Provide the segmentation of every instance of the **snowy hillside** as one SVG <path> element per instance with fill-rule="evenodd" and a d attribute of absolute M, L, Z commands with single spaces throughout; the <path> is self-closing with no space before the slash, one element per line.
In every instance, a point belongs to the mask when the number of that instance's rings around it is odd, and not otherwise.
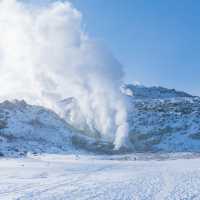
<path fill-rule="evenodd" d="M 20 156 L 25 156 L 29 152 L 34 154 L 43 153 L 74 153 L 83 153 L 87 151 L 87 153 L 91 152 L 96 153 L 107 153 L 112 154 L 114 146 L 110 143 L 87 136 L 88 134 L 82 131 L 75 127 L 70 126 L 66 121 L 60 118 L 57 114 L 52 111 L 42 107 L 38 106 L 29 105 L 24 101 L 20 101 L 16 100 L 14 101 L 7 101 L 0 103 L 0 156 L 9 156 L 13 157 Z"/>
<path fill-rule="evenodd" d="M 0 104 L 0 153 L 2 156 L 5 155 L 13 156 L 20 155 L 24 155 L 28 152 L 38 153 L 41 152 L 49 152 L 47 153 L 68 151 L 72 150 L 71 139 L 70 139 L 72 135 L 70 130 L 66 123 L 57 116 L 56 114 L 49 110 L 45 109 L 41 107 L 28 105 L 23 101 L 16 101 L 12 102 L 6 101 Z"/>
<path fill-rule="evenodd" d="M 77 102 L 74 98 L 66 99 L 59 103 L 65 112 L 62 120 L 58 115 L 51 111 L 42 107 L 29 105 L 23 101 L 15 101 L 11 102 L 7 101 L 0 103 L 0 155 L 9 156 L 24 155 L 28 152 L 39 153 L 73 152 L 77 149 L 86 150 L 89 152 L 105 154 L 121 153 L 133 151 L 136 152 L 162 151 L 167 152 L 183 152 L 187 151 L 196 152 L 200 152 L 200 98 L 192 96 L 186 93 L 159 87 L 148 88 L 143 86 L 125 85 L 123 89 L 128 108 L 129 136 L 130 143 L 128 148 L 120 149 L 120 151 L 113 151 L 114 147 L 113 144 L 104 141 L 98 136 L 90 132 L 88 127 L 79 123 L 85 121 L 77 120 L 77 124 L 72 124 L 70 120 L 73 116 L 76 120 L 82 117 L 78 107 Z"/>
<path fill-rule="evenodd" d="M 124 93 L 128 108 L 128 120 L 130 129 L 129 132 L 129 137 L 130 141 L 129 150 L 134 151 L 165 151 L 169 152 L 174 151 L 191 151 L 200 152 L 200 98 L 191 95 L 184 92 L 177 91 L 173 89 L 168 89 L 161 87 L 147 87 L 135 85 L 126 85 L 122 88 L 122 92 Z M 81 117 L 75 98 L 69 98 L 62 102 L 66 110 L 65 114 L 65 118 L 69 123 L 74 114 L 79 115 L 75 117 Z M 79 126 L 79 128 L 84 130 L 84 125 L 74 124 L 75 126 Z M 87 131 L 85 134 L 91 135 Z"/>
<path fill-rule="evenodd" d="M 127 85 L 123 92 L 130 94 L 130 89 L 133 95 L 127 97 L 129 104 L 129 118 L 130 132 L 129 137 L 133 145 L 135 150 L 140 151 L 156 151 L 160 150 L 167 151 L 200 151 L 200 97 L 195 97 L 183 92 L 179 92 L 175 90 L 171 90 L 160 87 L 151 87 L 149 88 L 142 86 Z"/>

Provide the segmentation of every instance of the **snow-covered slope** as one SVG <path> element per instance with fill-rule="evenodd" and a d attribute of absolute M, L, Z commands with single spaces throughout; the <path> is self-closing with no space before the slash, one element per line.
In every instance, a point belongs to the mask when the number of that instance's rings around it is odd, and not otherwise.
<path fill-rule="evenodd" d="M 121 88 L 127 102 L 128 108 L 128 120 L 130 128 L 129 135 L 131 143 L 129 147 L 131 151 L 181 151 L 191 151 L 200 152 L 200 98 L 191 95 L 184 92 L 177 91 L 173 89 L 168 89 L 161 87 L 147 87 L 135 85 L 126 85 Z M 71 117 L 74 117 L 74 113 L 79 115 L 80 111 L 73 112 L 78 108 L 75 98 L 70 98 L 63 101 L 66 112 L 65 119 L 70 123 Z M 84 126 L 77 125 L 84 130 Z"/>
<path fill-rule="evenodd" d="M 0 104 L 0 155 L 16 156 L 17 155 L 24 155 L 28 152 L 38 153 L 41 152 L 46 152 L 50 153 L 54 152 L 64 152 L 68 151 L 73 150 L 71 143 L 72 134 L 70 129 L 66 123 L 58 117 L 55 113 L 51 111 L 38 106 L 32 106 L 27 104 L 23 101 L 14 101 L 12 102 L 6 101 Z"/>
<path fill-rule="evenodd" d="M 36 154 L 41 153 L 71 153 L 69 154 L 90 152 L 97 153 L 107 153 L 112 154 L 114 148 L 113 144 L 108 143 L 89 136 L 90 134 L 82 131 L 77 127 L 72 126 L 52 111 L 42 107 L 27 104 L 25 101 L 20 101 L 17 100 L 13 101 L 7 101 L 0 103 L 0 156 L 25 156 L 28 152 Z"/>
<path fill-rule="evenodd" d="M 142 86 L 127 85 L 124 89 L 125 94 L 127 94 L 127 100 L 129 103 L 129 120 L 130 130 L 129 137 L 133 146 L 135 150 L 140 151 L 156 151 L 160 150 L 167 151 L 200 151 L 200 98 L 188 94 L 183 92 L 179 92 L 175 90 L 171 90 L 159 87 L 151 87 L 149 88 Z"/>
<path fill-rule="evenodd" d="M 159 87 L 153 87 L 149 88 L 142 86 L 127 85 L 122 88 L 128 107 L 128 119 L 130 130 L 129 132 L 130 146 L 117 152 L 113 150 L 114 146 L 91 133 L 84 125 L 80 125 L 81 120 L 77 120 L 79 123 L 69 125 L 71 117 L 80 118 L 77 103 L 77 101 L 73 98 L 66 99 L 59 103 L 65 110 L 63 117 L 66 121 L 62 119 L 55 113 L 47 109 L 37 106 L 28 105 L 23 101 L 6 102 L 0 103 L 0 155 L 24 155 L 28 152 L 33 152 L 37 153 L 42 152 L 52 153 L 61 152 L 74 152 L 76 148 L 86 150 L 90 152 L 101 153 L 121 153 L 129 151 L 140 151 L 144 152 L 149 151 L 181 152 L 185 151 L 200 152 L 200 98 L 188 94 L 183 92 L 179 92 Z"/>

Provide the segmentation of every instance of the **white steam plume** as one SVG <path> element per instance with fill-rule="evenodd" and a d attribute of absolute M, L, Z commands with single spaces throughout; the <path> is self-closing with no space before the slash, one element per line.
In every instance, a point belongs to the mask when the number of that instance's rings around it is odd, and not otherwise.
<path fill-rule="evenodd" d="M 24 99 L 30 103 L 35 104 L 43 105 L 60 112 L 57 108 L 56 103 L 61 100 L 71 96 L 77 99 L 81 114 L 91 131 L 95 130 L 99 132 L 102 139 L 110 141 L 114 143 L 117 150 L 125 143 L 127 138 L 128 126 L 126 120 L 126 108 L 119 90 L 123 76 L 122 66 L 120 64 L 105 47 L 88 38 L 87 34 L 82 29 L 82 15 L 69 2 L 55 2 L 42 7 L 34 7 L 16 0 L 0 0 L 0 83 L 1 87 L 0 94 L 0 99 Z"/>

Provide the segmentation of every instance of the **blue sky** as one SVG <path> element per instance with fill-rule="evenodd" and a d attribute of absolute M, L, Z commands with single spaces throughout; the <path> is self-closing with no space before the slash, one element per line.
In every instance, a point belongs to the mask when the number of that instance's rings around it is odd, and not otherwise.
<path fill-rule="evenodd" d="M 126 73 L 126 82 L 138 81 L 145 85 L 159 85 L 186 91 L 200 96 L 200 7 L 200 1 L 196 0 L 191 1 L 189 0 L 169 0 L 165 1 L 161 0 L 155 0 L 151 1 L 147 0 L 71 0 L 76 8 L 82 12 L 85 26 L 87 31 L 91 37 L 102 40 L 112 51 L 117 58 L 124 66 Z"/>

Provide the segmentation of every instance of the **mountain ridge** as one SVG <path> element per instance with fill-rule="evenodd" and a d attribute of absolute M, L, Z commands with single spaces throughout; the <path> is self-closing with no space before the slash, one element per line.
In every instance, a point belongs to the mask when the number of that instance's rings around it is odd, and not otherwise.
<path fill-rule="evenodd" d="M 147 87 L 142 85 L 132 84 L 126 84 L 122 86 L 122 92 L 124 92 L 128 95 L 133 96 L 133 94 L 135 98 L 142 98 L 159 99 L 163 98 L 184 97 L 197 97 L 185 92 L 176 90 L 177 89 L 170 89 L 163 87 L 159 86 L 155 86 Z"/>
<path fill-rule="evenodd" d="M 161 87 L 150 87 L 138 86 L 127 84 L 122 89 L 128 109 L 129 136 L 130 146 L 119 151 L 113 151 L 114 146 L 110 143 L 102 140 L 91 135 L 88 130 L 82 130 L 77 127 L 69 124 L 70 115 L 71 109 L 78 109 L 77 102 L 73 97 L 67 98 L 59 104 L 67 108 L 63 119 L 51 110 L 38 106 L 30 105 L 23 101 L 5 101 L 0 104 L 0 155 L 11 156 L 24 156 L 27 152 L 38 153 L 71 153 L 85 151 L 95 153 L 107 154 L 133 152 L 200 152 L 200 98 L 186 93 Z"/>

